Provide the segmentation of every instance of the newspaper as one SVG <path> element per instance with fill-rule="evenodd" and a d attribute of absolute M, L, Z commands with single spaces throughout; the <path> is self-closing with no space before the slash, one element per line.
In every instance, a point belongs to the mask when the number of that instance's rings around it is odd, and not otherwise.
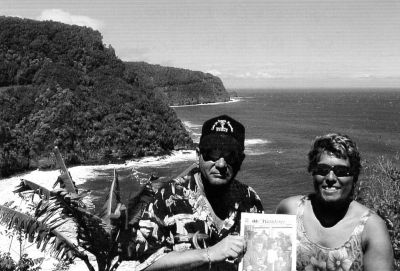
<path fill-rule="evenodd" d="M 296 270 L 296 215 L 267 214 L 247 213 L 242 213 L 241 220 L 241 230 L 240 235 L 245 237 L 247 241 L 247 251 L 239 265 L 239 271 L 292 271 Z"/>

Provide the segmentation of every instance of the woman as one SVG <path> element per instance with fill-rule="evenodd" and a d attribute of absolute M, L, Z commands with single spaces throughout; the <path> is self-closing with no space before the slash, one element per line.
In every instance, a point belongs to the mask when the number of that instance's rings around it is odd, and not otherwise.
<path fill-rule="evenodd" d="M 389 236 L 384 221 L 368 208 L 353 200 L 353 192 L 361 169 L 360 156 L 355 143 L 348 136 L 337 134 L 327 134 L 316 139 L 308 156 L 309 161 L 308 170 L 313 175 L 314 193 L 307 196 L 294 196 L 281 201 L 277 208 L 277 213 L 297 215 L 297 270 L 346 270 L 393 270 L 393 252 Z"/>

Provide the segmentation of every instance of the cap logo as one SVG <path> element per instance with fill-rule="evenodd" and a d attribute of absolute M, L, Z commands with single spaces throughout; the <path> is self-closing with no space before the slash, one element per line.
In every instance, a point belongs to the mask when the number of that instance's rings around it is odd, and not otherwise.
<path fill-rule="evenodd" d="M 211 128 L 211 131 L 222 132 L 228 133 L 229 132 L 233 133 L 233 128 L 230 123 L 230 121 L 225 120 L 221 119 L 223 120 L 217 120 Z"/>

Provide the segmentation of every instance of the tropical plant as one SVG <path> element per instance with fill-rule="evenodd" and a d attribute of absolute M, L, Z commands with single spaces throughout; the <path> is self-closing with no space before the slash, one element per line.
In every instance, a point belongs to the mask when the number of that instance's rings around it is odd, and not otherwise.
<path fill-rule="evenodd" d="M 362 179 L 358 182 L 356 191 L 355 192 L 355 199 L 375 211 L 386 223 L 392 243 L 393 247 L 395 263 L 395 270 L 400 271 L 400 155 L 398 154 L 392 158 L 384 157 L 380 157 L 375 161 L 368 162 L 364 164 L 365 173 Z"/>
<path fill-rule="evenodd" d="M 20 259 L 16 262 L 14 260 L 11 256 L 10 253 L 1 253 L 0 251 L 0 270 L 3 271 L 37 271 L 41 270 L 41 267 L 37 266 L 35 266 L 37 261 L 31 258 L 26 254 L 21 255 Z"/>
<path fill-rule="evenodd" d="M 78 190 L 65 165 L 58 148 L 55 148 L 55 156 L 61 171 L 52 191 L 27 180 L 21 180 L 20 185 L 16 188 L 15 193 L 32 193 L 40 197 L 40 201 L 36 204 L 32 215 L 28 215 L 13 209 L 5 205 L 0 205 L 0 221 L 9 228 L 17 229 L 24 233 L 28 240 L 37 244 L 37 248 L 44 250 L 49 247 L 52 255 L 63 261 L 72 261 L 77 258 L 83 260 L 89 270 L 96 271 L 95 267 L 89 260 L 90 253 L 95 257 L 98 271 L 116 270 L 121 261 L 132 258 L 132 254 L 129 253 L 129 245 L 134 244 L 134 229 L 138 227 L 137 213 L 146 208 L 152 196 L 152 189 L 148 182 L 143 185 L 141 191 L 130 201 L 135 203 L 131 212 L 133 219 L 129 220 L 127 208 L 121 202 L 117 172 L 114 169 L 114 177 L 108 197 L 100 214 L 96 215 L 91 207 L 84 202 L 85 192 Z M 68 221 L 72 222 L 76 231 L 76 237 L 73 238 L 62 233 L 59 228 Z M 55 189 L 58 184 L 60 188 Z"/>
<path fill-rule="evenodd" d="M 43 257 L 36 258 L 32 258 L 28 256 L 28 255 L 25 251 L 26 248 L 25 243 L 26 240 L 23 235 L 21 230 L 16 229 L 12 228 L 13 229 L 8 229 L 1 233 L 10 238 L 10 244 L 8 252 L 0 252 L 0 271 L 36 271 L 41 270 L 41 265 L 44 259 Z M 11 246 L 14 240 L 18 242 L 19 250 L 18 257 L 17 261 L 12 257 L 10 251 L 12 250 Z M 9 203 L 10 205 L 13 203 Z"/>

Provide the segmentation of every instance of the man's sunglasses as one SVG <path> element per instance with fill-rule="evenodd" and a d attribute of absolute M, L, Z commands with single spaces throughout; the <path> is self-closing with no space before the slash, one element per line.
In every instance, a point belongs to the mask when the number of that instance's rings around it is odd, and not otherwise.
<path fill-rule="evenodd" d="M 349 167 L 341 165 L 333 166 L 332 166 L 325 164 L 318 164 L 316 168 L 312 171 L 313 175 L 317 175 L 326 176 L 331 171 L 338 177 L 344 177 L 353 176 L 353 173 Z"/>
<path fill-rule="evenodd" d="M 200 152 L 202 155 L 204 161 L 211 161 L 215 162 L 219 160 L 222 156 L 227 163 L 231 165 L 237 163 L 239 160 L 239 155 L 237 151 L 233 151 L 216 149 L 201 149 Z"/>

